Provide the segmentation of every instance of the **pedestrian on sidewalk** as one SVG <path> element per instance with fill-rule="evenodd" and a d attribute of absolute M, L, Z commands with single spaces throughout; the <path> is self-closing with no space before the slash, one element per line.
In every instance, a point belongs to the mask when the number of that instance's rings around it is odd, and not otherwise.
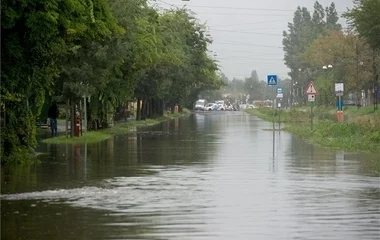
<path fill-rule="evenodd" d="M 50 126 L 51 132 L 51 136 L 54 137 L 57 135 L 57 120 L 59 113 L 59 111 L 57 105 L 55 101 L 53 101 L 51 106 L 50 107 L 48 111 L 48 115 Z"/>

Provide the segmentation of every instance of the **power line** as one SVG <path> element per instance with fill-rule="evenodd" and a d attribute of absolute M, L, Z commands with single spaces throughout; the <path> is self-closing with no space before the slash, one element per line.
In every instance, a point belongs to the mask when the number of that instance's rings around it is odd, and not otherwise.
<path fill-rule="evenodd" d="M 245 10 L 262 11 L 272 11 L 289 12 L 295 12 L 295 10 L 285 9 L 275 9 L 257 8 L 242 8 L 236 7 L 218 6 L 199 6 L 193 5 L 188 7 L 201 8 L 206 8 L 219 9 L 223 9 L 240 10 Z M 158 1 L 171 6 L 175 7 L 179 7 L 179 5 L 177 5 L 171 4 L 161 0 L 156 0 Z"/>
<path fill-rule="evenodd" d="M 280 62 L 284 62 L 284 60 L 278 59 L 271 59 L 253 58 L 249 59 L 247 58 L 229 57 L 221 58 L 217 57 L 216 60 L 232 61 L 235 62 L 250 62 L 265 63 L 263 64 L 275 62 L 277 63 Z"/>
<path fill-rule="evenodd" d="M 276 36 L 284 36 L 281 34 L 269 33 L 255 32 L 251 32 L 239 31 L 233 30 L 217 29 L 211 29 L 211 31 L 228 32 L 234 33 L 249 34 L 263 35 Z"/>
<path fill-rule="evenodd" d="M 264 30 L 276 30 L 276 32 L 282 31 L 280 32 L 284 31 L 284 28 L 283 27 L 275 28 L 270 28 L 266 27 L 260 28 L 255 28 L 241 29 L 237 29 L 236 27 L 232 29 L 220 29 L 222 30 L 226 30 L 241 31 L 249 31 Z M 212 30 L 215 29 L 211 27 L 210 29 Z"/>
<path fill-rule="evenodd" d="M 276 46 L 262 45 L 246 43 L 232 42 L 215 42 L 212 44 L 223 44 L 239 46 L 253 46 L 260 47 L 273 48 L 282 49 L 283 47 Z"/>
<path fill-rule="evenodd" d="M 212 26 L 215 27 L 225 27 L 234 26 L 249 25 L 259 24 L 268 23 L 284 23 L 284 21 L 282 20 L 280 21 L 262 21 L 256 22 L 242 23 L 234 24 L 222 25 Z"/>
<path fill-rule="evenodd" d="M 268 16 L 268 14 L 264 14 L 250 13 L 242 13 L 224 12 L 194 12 L 195 14 L 200 15 L 204 14 L 205 15 L 225 15 L 242 16 Z M 282 17 L 286 16 L 287 17 L 292 16 L 289 14 L 270 14 L 270 17 Z"/>
<path fill-rule="evenodd" d="M 200 8 L 206 8 L 219 9 L 238 10 L 243 10 L 258 11 L 283 12 L 291 12 L 293 13 L 297 10 L 295 9 L 280 9 L 262 8 L 250 8 L 238 7 L 220 6 L 202 6 L 192 5 L 187 7 Z M 180 5 L 177 5 L 171 4 L 161 0 L 156 0 L 158 1 L 174 7 L 180 7 Z M 342 11 L 337 11 L 337 13 L 344 13 L 346 10 Z M 314 11 L 308 11 L 311 13 Z"/>
<path fill-rule="evenodd" d="M 220 51 L 227 52 L 241 53 L 252 54 L 262 54 L 266 56 L 271 55 L 279 55 L 279 53 L 277 52 L 262 52 L 252 51 L 246 50 L 248 51 L 242 51 L 231 49 L 224 49 L 226 48 L 223 49 Z M 220 52 L 218 51 L 216 50 L 216 52 Z"/>

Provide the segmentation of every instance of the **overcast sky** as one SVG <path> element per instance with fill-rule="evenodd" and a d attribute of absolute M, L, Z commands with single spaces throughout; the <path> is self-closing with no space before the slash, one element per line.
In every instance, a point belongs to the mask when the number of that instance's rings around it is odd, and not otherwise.
<path fill-rule="evenodd" d="M 311 12 L 315 1 L 309 0 L 269 0 L 265 1 L 253 0 L 191 0 L 187 2 L 179 0 L 157 0 L 157 4 L 164 8 L 170 8 L 170 4 L 180 7 L 185 5 L 195 13 L 197 18 L 202 22 L 206 22 L 209 27 L 213 42 L 209 49 L 217 53 L 215 57 L 219 62 L 221 70 L 227 75 L 230 80 L 235 77 L 243 79 L 245 77 L 250 76 L 251 70 L 257 70 L 260 79 L 265 80 L 267 74 L 276 74 L 280 77 L 286 78 L 289 70 L 285 65 L 283 60 L 284 54 L 282 47 L 282 34 L 283 30 L 287 30 L 287 23 L 292 21 L 294 12 L 298 6 L 307 7 Z M 353 8 L 352 0 L 334 0 L 339 15 L 343 13 L 347 8 Z M 325 7 L 331 4 L 331 1 L 325 0 L 318 1 Z M 345 26 L 345 20 L 341 18 L 340 23 Z"/>

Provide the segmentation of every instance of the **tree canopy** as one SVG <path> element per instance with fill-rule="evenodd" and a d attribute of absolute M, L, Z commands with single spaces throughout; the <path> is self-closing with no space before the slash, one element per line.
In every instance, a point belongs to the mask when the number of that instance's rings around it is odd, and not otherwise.
<path fill-rule="evenodd" d="M 145 107 L 142 116 L 149 112 L 146 107 L 163 110 L 163 102 L 189 107 L 201 91 L 220 88 L 223 84 L 217 65 L 207 53 L 211 41 L 206 35 L 206 26 L 192 17 L 186 9 L 174 9 L 162 11 L 149 6 L 146 0 L 133 0 L 129 1 L 117 0 L 60 0 L 39 1 L 25 0 L 19 1 L 3 0 L 1 12 L 2 53 L 1 86 L 1 151 L 2 161 L 20 161 L 36 144 L 36 120 L 47 113 L 41 112 L 43 105 L 50 104 L 51 96 L 57 96 L 65 102 L 69 101 L 71 105 L 76 105 L 83 96 L 88 96 L 88 118 L 90 126 L 94 127 L 98 125 L 107 126 L 109 113 L 115 113 L 116 109 L 129 101 L 142 100 Z"/>
<path fill-rule="evenodd" d="M 288 31 L 284 31 L 283 35 L 284 57 L 285 63 L 290 69 L 289 75 L 292 80 L 291 96 L 294 97 L 294 101 L 304 103 L 308 100 L 303 92 L 308 83 L 313 79 L 320 93 L 317 99 L 317 104 L 331 105 L 335 103 L 334 83 L 339 82 L 345 83 L 346 92 L 350 94 L 356 95 L 357 101 L 362 90 L 366 92 L 371 92 L 374 86 L 370 83 L 377 73 L 376 69 L 378 54 L 371 52 L 371 48 L 377 47 L 380 34 L 379 32 L 375 33 L 378 29 L 379 21 L 379 1 L 364 0 L 366 1 L 357 1 L 354 8 L 344 15 L 349 18 L 351 24 L 356 27 L 361 37 L 349 29 L 343 29 L 338 22 L 339 18 L 333 2 L 329 6 L 325 8 L 316 0 L 312 14 L 306 8 L 298 7 L 294 14 L 293 22 L 288 24 Z M 333 68 L 326 68 L 330 65 Z"/>

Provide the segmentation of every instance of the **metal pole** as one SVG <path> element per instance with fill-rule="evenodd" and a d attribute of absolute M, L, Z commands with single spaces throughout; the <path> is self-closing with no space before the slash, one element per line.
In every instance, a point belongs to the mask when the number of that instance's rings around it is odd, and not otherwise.
<path fill-rule="evenodd" d="M 87 131 L 87 97 L 85 94 L 84 99 L 84 109 L 83 107 L 84 111 L 84 118 L 83 120 L 84 130 Z"/>
<path fill-rule="evenodd" d="M 378 91 L 377 83 L 378 79 L 378 75 L 376 63 L 376 53 L 374 49 L 373 52 L 373 99 L 374 111 L 376 111 L 378 107 L 377 95 Z"/>
<path fill-rule="evenodd" d="M 66 106 L 66 115 L 65 113 L 66 117 L 65 115 L 66 121 L 65 127 L 66 133 L 66 138 L 68 138 L 68 131 L 69 115 L 69 99 L 67 99 Z"/>
<path fill-rule="evenodd" d="M 273 90 L 273 101 L 272 105 L 273 109 L 273 132 L 275 129 L 275 85 L 272 86 Z"/>
<path fill-rule="evenodd" d="M 356 103 L 358 109 L 360 106 L 359 91 L 360 93 L 359 84 L 359 56 L 358 39 L 356 42 L 356 89 L 357 87 L 356 92 Z"/>
<path fill-rule="evenodd" d="M 312 102 L 311 109 L 311 131 L 313 131 L 313 110 L 314 102 Z"/>
<path fill-rule="evenodd" d="M 339 95 L 338 100 L 338 110 L 341 111 L 342 111 L 341 99 L 341 95 Z"/>
<path fill-rule="evenodd" d="M 289 98 L 290 96 L 289 102 L 290 106 L 288 107 L 292 108 L 293 104 L 293 81 L 294 83 L 293 78 L 291 78 L 290 87 L 290 94 Z"/>

